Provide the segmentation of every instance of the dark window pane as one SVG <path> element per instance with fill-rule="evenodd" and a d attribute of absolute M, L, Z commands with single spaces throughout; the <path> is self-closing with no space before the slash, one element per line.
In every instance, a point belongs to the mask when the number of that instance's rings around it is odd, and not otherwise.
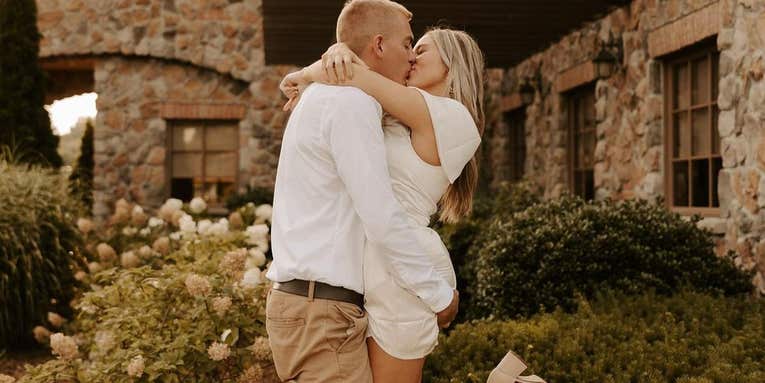
<path fill-rule="evenodd" d="M 708 103 L 710 98 L 709 91 L 710 93 L 709 64 L 709 59 L 705 56 L 704 58 L 697 60 L 692 63 L 692 101 L 693 105 L 704 104 Z"/>
<path fill-rule="evenodd" d="M 194 187 L 192 178 L 173 178 L 171 184 L 171 197 L 179 199 L 183 201 L 190 201 L 194 196 Z"/>
<path fill-rule="evenodd" d="M 716 157 L 712 159 L 713 168 L 712 169 L 712 207 L 720 207 L 718 192 L 718 185 L 719 173 L 722 168 L 722 161 L 721 157 Z"/>
<path fill-rule="evenodd" d="M 690 124 L 687 112 L 681 112 L 674 115 L 673 128 L 673 158 L 686 158 L 690 156 Z"/>
<path fill-rule="evenodd" d="M 719 69 L 718 65 L 719 59 L 719 55 L 716 53 L 712 55 L 711 65 L 712 63 L 712 75 L 711 92 L 712 90 L 711 101 L 715 104 L 718 94 Z"/>
<path fill-rule="evenodd" d="M 712 122 L 712 154 L 719 154 L 720 150 L 720 145 L 721 139 L 719 134 L 718 125 L 719 112 L 717 107 L 713 105 L 712 109 L 713 113 Z"/>
<path fill-rule="evenodd" d="M 710 146 L 711 135 L 709 127 L 709 111 L 707 107 L 695 110 L 692 113 L 692 153 L 694 156 L 703 155 L 708 155 L 711 149 Z"/>
<path fill-rule="evenodd" d="M 701 160 L 694 160 L 691 165 L 692 169 L 692 205 L 695 207 L 709 207 L 710 188 L 709 159 L 703 159 Z"/>
<path fill-rule="evenodd" d="M 690 97 L 689 93 L 690 89 L 690 81 L 687 63 L 681 63 L 674 66 L 673 80 L 674 102 L 673 108 L 677 109 L 687 109 L 690 104 Z"/>
<path fill-rule="evenodd" d="M 688 162 L 686 161 L 673 162 L 672 176 L 673 182 L 673 206 L 689 206 L 688 195 L 689 179 L 688 166 Z"/>
<path fill-rule="evenodd" d="M 593 170 L 584 170 L 585 175 L 584 196 L 585 200 L 590 200 L 594 199 L 594 174 Z"/>

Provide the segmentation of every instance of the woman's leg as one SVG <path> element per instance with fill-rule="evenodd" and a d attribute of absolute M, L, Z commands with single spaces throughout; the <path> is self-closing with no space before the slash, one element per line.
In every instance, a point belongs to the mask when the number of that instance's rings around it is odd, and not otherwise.
<path fill-rule="evenodd" d="M 388 354 L 376 343 L 372 337 L 368 337 L 367 341 L 369 357 L 374 383 L 420 383 L 422 378 L 422 371 L 425 358 L 409 360 L 404 360 L 396 358 Z"/>

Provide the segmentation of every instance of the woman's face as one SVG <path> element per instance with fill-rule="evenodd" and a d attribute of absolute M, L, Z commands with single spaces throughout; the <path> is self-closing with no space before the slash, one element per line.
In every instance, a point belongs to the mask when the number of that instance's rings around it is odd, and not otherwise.
<path fill-rule="evenodd" d="M 424 90 L 433 89 L 437 89 L 440 85 L 444 85 L 447 77 L 448 69 L 442 60 L 433 40 L 428 35 L 424 35 L 416 44 L 414 48 L 415 56 L 415 61 L 410 70 L 407 85 L 419 88 Z"/>

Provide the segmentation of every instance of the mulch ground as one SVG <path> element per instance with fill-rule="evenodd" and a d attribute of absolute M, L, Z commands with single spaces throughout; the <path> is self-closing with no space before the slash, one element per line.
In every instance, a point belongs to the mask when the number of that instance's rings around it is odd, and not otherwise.
<path fill-rule="evenodd" d="M 0 374 L 4 374 L 20 378 L 25 373 L 24 365 L 29 364 L 35 365 L 43 363 L 53 358 L 49 350 L 41 349 L 33 349 L 31 350 L 8 351 L 4 353 L 0 353 Z"/>

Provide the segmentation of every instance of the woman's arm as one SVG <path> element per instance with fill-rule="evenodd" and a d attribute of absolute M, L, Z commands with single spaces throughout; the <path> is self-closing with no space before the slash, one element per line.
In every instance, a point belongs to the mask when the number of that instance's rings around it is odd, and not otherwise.
<path fill-rule="evenodd" d="M 334 66 L 335 71 L 325 70 L 321 60 L 303 69 L 303 78 L 308 81 L 329 84 L 355 86 L 376 99 L 386 111 L 410 128 L 413 138 L 417 136 L 421 139 L 433 138 L 427 140 L 435 142 L 433 127 L 428 108 L 423 96 L 416 89 L 404 86 L 381 75 L 357 63 L 350 63 L 352 75 L 345 76 L 345 81 L 342 81 L 342 73 L 347 70 Z M 349 65 L 346 61 L 341 66 Z"/>

